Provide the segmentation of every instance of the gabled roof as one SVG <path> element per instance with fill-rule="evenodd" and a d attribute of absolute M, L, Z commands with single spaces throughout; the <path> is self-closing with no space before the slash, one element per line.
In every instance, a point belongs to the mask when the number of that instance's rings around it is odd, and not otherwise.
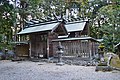
<path fill-rule="evenodd" d="M 31 27 L 23 29 L 22 31 L 17 34 L 28 34 L 36 32 L 49 31 L 50 31 L 60 24 L 60 22 L 56 22 L 56 23 L 47 24 L 37 25 L 35 27 Z"/>
<path fill-rule="evenodd" d="M 83 30 L 86 24 L 86 22 L 76 22 L 72 23 L 69 23 L 65 25 L 66 28 L 68 32 L 72 32 L 81 31 Z"/>
<path fill-rule="evenodd" d="M 55 21 L 51 22 L 47 22 L 38 24 L 34 24 L 32 25 L 31 23 L 30 27 L 23 29 L 21 32 L 17 33 L 21 35 L 22 34 L 28 34 L 36 32 L 50 31 L 56 30 L 54 29 L 58 29 L 57 28 L 61 22 L 62 21 Z M 83 31 L 83 29 L 84 29 L 86 25 L 86 21 L 81 21 L 83 22 L 79 21 L 75 21 L 77 22 L 68 22 L 65 24 L 64 25 L 65 29 L 64 27 L 64 30 L 68 30 L 63 32 L 69 32 L 67 33 L 72 32 Z"/>

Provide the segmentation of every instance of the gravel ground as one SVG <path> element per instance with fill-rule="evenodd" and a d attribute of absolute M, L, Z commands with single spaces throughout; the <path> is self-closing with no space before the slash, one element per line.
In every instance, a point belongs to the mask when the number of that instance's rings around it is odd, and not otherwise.
<path fill-rule="evenodd" d="M 120 80 L 120 71 L 104 72 L 98 71 L 100 72 L 95 72 L 95 66 L 91 66 L 87 67 L 83 66 L 69 65 L 66 64 L 62 66 L 59 66 L 54 63 L 38 62 L 24 61 L 18 62 L 4 61 L 0 61 L 0 80 Z"/>

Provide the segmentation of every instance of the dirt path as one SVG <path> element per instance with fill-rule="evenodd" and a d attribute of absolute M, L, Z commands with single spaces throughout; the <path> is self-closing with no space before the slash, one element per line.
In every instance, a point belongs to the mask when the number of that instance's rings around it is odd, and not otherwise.
<path fill-rule="evenodd" d="M 4 61 L 0 61 L 0 80 L 119 80 L 120 78 L 120 73 L 119 71 L 105 72 L 95 72 L 95 67 L 88 67 L 80 66 L 70 65 L 58 66 L 54 63 L 37 62 L 29 62 L 31 61 L 18 62 Z"/>

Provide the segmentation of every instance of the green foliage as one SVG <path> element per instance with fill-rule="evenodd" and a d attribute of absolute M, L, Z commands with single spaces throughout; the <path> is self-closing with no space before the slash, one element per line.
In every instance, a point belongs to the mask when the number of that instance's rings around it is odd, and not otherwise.
<path fill-rule="evenodd" d="M 0 34 L 0 42 L 2 42 L 2 34 Z"/>
<path fill-rule="evenodd" d="M 103 23 L 102 23 L 100 28 L 98 29 L 101 30 L 103 32 L 103 36 L 102 37 L 104 40 L 104 42 L 108 48 L 109 49 L 112 51 L 114 51 L 114 45 L 118 43 L 120 40 L 120 35 L 117 34 L 120 34 L 120 22 L 119 24 L 120 19 L 119 14 L 120 16 L 119 10 L 120 12 L 120 5 L 109 4 L 111 5 L 103 6 L 103 7 L 99 9 L 99 15 L 97 16 L 102 16 L 100 15 L 104 16 L 104 18 Z"/>
<path fill-rule="evenodd" d="M 120 22 L 119 24 L 120 18 L 120 4 L 119 6 L 120 1 L 118 0 L 101 0 L 103 1 L 99 0 L 94 0 L 92 1 L 91 2 L 91 7 L 93 7 L 93 9 L 92 13 L 91 18 L 90 17 L 92 24 L 93 22 L 93 26 L 89 29 L 91 29 L 91 34 L 89 34 L 93 37 L 98 38 L 102 38 L 104 39 L 103 43 L 104 43 L 106 48 L 110 51 L 113 51 L 114 53 L 114 45 L 115 45 L 120 42 L 120 35 L 117 34 L 120 34 Z"/>
<path fill-rule="evenodd" d="M 7 37 L 6 40 L 9 41 L 11 39 L 12 35 L 12 31 L 11 26 L 13 25 L 12 18 L 13 20 L 12 15 L 12 11 L 13 7 L 14 6 L 10 5 L 6 0 L 0 3 L 2 3 L 0 6 L 0 34 L 2 34 Z"/>
<path fill-rule="evenodd" d="M 1 4 L 0 7 L 0 50 L 5 50 L 3 49 L 9 46 L 9 43 L 12 39 L 12 28 L 11 28 L 13 25 L 13 5 L 10 5 L 8 1 L 6 0 L 1 0 L 0 3 Z M 10 47 L 9 48 L 10 50 Z"/>
<path fill-rule="evenodd" d="M 44 17 L 51 16 L 51 14 L 55 13 L 54 12 L 59 15 L 60 15 L 63 9 L 63 5 L 65 5 L 65 1 L 63 0 L 31 0 L 25 1 L 27 0 L 21 0 L 22 2 L 21 6 L 22 5 L 23 7 L 26 3 L 27 5 L 27 6 L 22 8 L 20 14 L 21 12 L 21 15 L 25 13 L 25 15 L 23 16 L 30 14 L 31 14 L 33 18 L 35 18 L 39 19 Z M 56 7 L 53 9 L 52 6 Z M 23 18 L 25 18 L 24 16 Z"/>
<path fill-rule="evenodd" d="M 41 7 L 43 7 L 44 11 L 45 12 L 43 12 L 45 16 L 50 16 L 54 13 L 58 16 L 62 14 L 60 13 L 65 13 L 63 10 L 63 9 L 65 5 L 65 1 L 63 0 L 45 0 L 41 3 Z"/>

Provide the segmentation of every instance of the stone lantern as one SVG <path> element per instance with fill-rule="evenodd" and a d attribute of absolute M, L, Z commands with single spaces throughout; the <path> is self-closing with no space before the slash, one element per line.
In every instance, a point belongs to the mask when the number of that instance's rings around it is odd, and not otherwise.
<path fill-rule="evenodd" d="M 105 47 L 103 43 L 101 45 L 100 43 L 99 50 L 99 55 L 100 61 L 104 61 L 104 49 Z"/>
<path fill-rule="evenodd" d="M 7 56 L 8 50 L 9 49 L 5 48 L 5 59 L 7 59 Z"/>
<path fill-rule="evenodd" d="M 63 45 L 62 47 L 61 42 L 59 42 L 59 44 L 57 48 L 58 48 L 58 51 L 56 52 L 58 55 L 58 61 L 57 65 L 61 65 L 61 66 L 65 64 L 62 62 L 62 54 L 64 53 L 63 49 Z"/>

